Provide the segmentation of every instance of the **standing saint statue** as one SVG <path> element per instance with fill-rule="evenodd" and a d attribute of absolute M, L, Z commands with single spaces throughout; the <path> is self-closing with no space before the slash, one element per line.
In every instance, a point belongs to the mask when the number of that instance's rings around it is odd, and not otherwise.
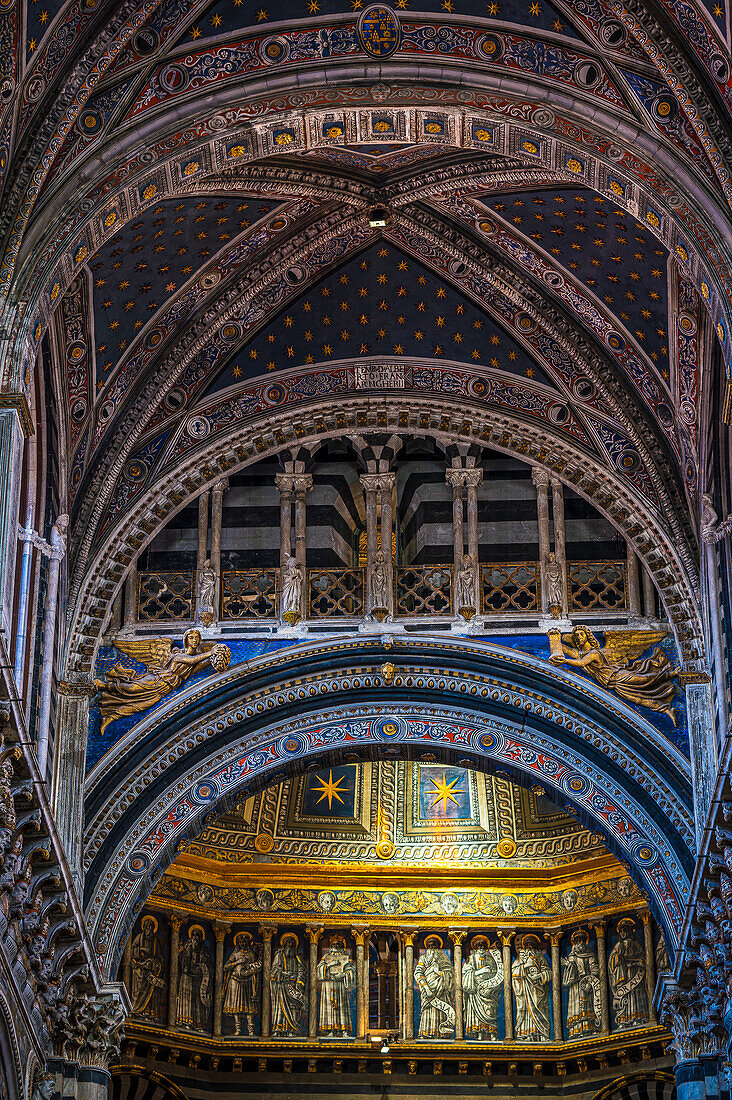
<path fill-rule="evenodd" d="M 566 958 L 562 960 L 562 985 L 568 989 L 567 1030 L 568 1038 L 575 1038 L 600 1031 L 602 1026 L 600 1002 L 600 978 L 598 960 L 590 945 L 588 932 L 583 928 L 575 930 L 571 936 L 571 946 Z"/>
<path fill-rule="evenodd" d="M 288 554 L 280 571 L 280 614 L 282 619 L 293 625 L 302 617 L 302 603 L 304 572 L 302 566 L 293 556 Z"/>
<path fill-rule="evenodd" d="M 223 1013 L 234 1017 L 235 1034 L 239 1035 L 244 1034 L 244 1022 L 246 1019 L 246 1034 L 252 1037 L 255 1033 L 255 1019 L 259 1006 L 259 982 L 262 963 L 258 953 L 255 948 L 251 934 L 247 931 L 240 931 L 234 936 L 232 953 L 224 967 L 224 996 L 222 1009 Z"/>
<path fill-rule="evenodd" d="M 414 978 L 421 995 L 421 1011 L 418 1035 L 420 1039 L 437 1039 L 451 1037 L 454 1031 L 456 1017 L 454 1000 L 455 986 L 453 965 L 447 953 L 443 948 L 443 941 L 439 935 L 428 935 L 423 943 L 425 947 L 414 970 Z"/>
<path fill-rule="evenodd" d="M 562 611 L 564 600 L 562 565 L 556 561 L 555 553 L 549 552 L 544 568 L 545 593 L 546 609 L 557 619 Z"/>
<path fill-rule="evenodd" d="M 270 975 L 271 1005 L 271 1029 L 272 1037 L 291 1038 L 300 1036 L 302 1032 L 303 1017 L 308 992 L 306 963 L 299 952 L 299 939 L 294 933 L 286 933 L 281 938 L 280 944 L 273 957 Z"/>
<path fill-rule="evenodd" d="M 464 555 L 460 563 L 456 577 L 456 610 L 465 617 L 465 612 L 475 611 L 476 599 L 476 568 L 471 555 Z"/>
<path fill-rule="evenodd" d="M 388 585 L 387 570 L 383 551 L 378 549 L 372 570 L 370 588 L 371 610 L 384 610 L 388 609 L 388 594 L 387 589 Z"/>
<path fill-rule="evenodd" d="M 356 968 L 346 948 L 345 939 L 339 935 L 335 935 L 330 938 L 329 946 L 317 966 L 317 977 L 320 982 L 319 1025 L 319 1034 L 340 1038 L 351 1037 L 352 1027 L 349 999 L 349 993 L 356 983 Z"/>
<path fill-rule="evenodd" d="M 213 981 L 213 966 L 212 957 L 205 943 L 205 934 L 201 925 L 193 925 L 189 928 L 187 940 L 179 951 L 178 984 L 176 1020 L 177 1025 L 199 1031 L 207 1030 L 212 997 Z"/>
<path fill-rule="evenodd" d="M 470 944 L 471 952 L 469 958 L 462 968 L 462 983 L 465 1001 L 465 1038 L 476 1040 L 496 1040 L 498 1036 L 498 1011 L 500 994 L 503 987 L 504 970 L 501 950 L 496 947 L 491 948 L 489 939 L 481 934 L 473 937 Z"/>
<path fill-rule="evenodd" d="M 649 1008 L 646 984 L 646 965 L 644 948 L 635 934 L 636 928 L 635 922 L 629 918 L 623 918 L 618 923 L 617 930 L 619 939 L 610 954 L 608 961 L 609 982 L 613 997 L 613 1005 L 616 1029 L 626 1029 L 638 1027 L 648 1023 L 649 1015 Z"/>
<path fill-rule="evenodd" d="M 216 618 L 216 598 L 217 576 L 211 565 L 210 559 L 206 559 L 199 575 L 197 613 L 198 619 L 207 626 Z"/>
<path fill-rule="evenodd" d="M 527 934 L 522 938 L 517 957 L 512 966 L 512 983 L 516 1007 L 515 1039 L 529 1042 L 546 1042 L 550 1040 L 551 1032 L 549 997 L 551 978 L 551 967 L 541 947 L 539 936 L 532 934 Z"/>
<path fill-rule="evenodd" d="M 158 1019 L 162 992 L 165 987 L 165 982 L 162 976 L 164 962 L 157 934 L 158 924 L 157 919 L 149 914 L 142 917 L 140 933 L 132 939 L 130 963 L 131 971 L 130 999 L 133 1013 L 152 1019 Z"/>

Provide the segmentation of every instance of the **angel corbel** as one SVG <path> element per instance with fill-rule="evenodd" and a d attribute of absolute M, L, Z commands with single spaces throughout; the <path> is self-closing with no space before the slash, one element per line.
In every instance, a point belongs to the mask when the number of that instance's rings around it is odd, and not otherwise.
<path fill-rule="evenodd" d="M 184 634 L 182 648 L 173 648 L 172 640 L 167 638 L 141 639 L 127 639 L 116 642 L 116 647 L 127 656 L 145 665 L 147 672 L 141 673 L 117 663 L 107 673 L 106 680 L 95 679 L 94 683 L 99 691 L 98 705 L 102 716 L 101 732 L 117 718 L 138 713 L 155 705 L 168 694 L 182 685 L 189 676 L 202 666 L 209 665 L 217 672 L 224 671 L 229 665 L 231 653 L 226 645 L 208 643 L 201 647 L 202 637 L 198 630 L 192 629 Z"/>
<path fill-rule="evenodd" d="M 674 680 L 681 669 L 673 666 L 667 655 L 659 644 L 666 635 L 659 631 L 630 632 L 618 631 L 605 631 L 605 645 L 601 646 L 600 642 L 588 628 L 579 625 L 568 635 L 560 635 L 559 631 L 550 631 L 550 661 L 580 669 L 602 686 L 629 702 L 667 715 L 676 727 L 678 715 L 674 703 L 678 688 Z M 641 655 L 655 646 L 650 656 L 641 659 Z"/>

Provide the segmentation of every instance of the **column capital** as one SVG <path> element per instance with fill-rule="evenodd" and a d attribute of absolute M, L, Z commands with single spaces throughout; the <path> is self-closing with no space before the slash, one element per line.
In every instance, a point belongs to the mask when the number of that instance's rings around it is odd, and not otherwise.
<path fill-rule="evenodd" d="M 467 935 L 467 930 L 463 929 L 449 929 L 448 933 L 454 945 L 460 946 Z"/>
<path fill-rule="evenodd" d="M 644 925 L 649 925 L 651 922 L 651 915 L 650 910 L 646 909 L 641 911 L 637 914 L 642 921 Z"/>
<path fill-rule="evenodd" d="M 399 933 L 404 944 L 404 946 L 413 946 L 415 937 L 419 932 L 415 929 L 411 930 L 403 930 Z"/>
<path fill-rule="evenodd" d="M 310 940 L 311 944 L 317 944 L 324 930 L 324 925 L 306 925 L 306 933 Z"/>
<path fill-rule="evenodd" d="M 358 946 L 364 946 L 371 934 L 371 929 L 367 926 L 352 926 L 351 932 L 355 939 Z"/>
<path fill-rule="evenodd" d="M 513 938 L 516 934 L 516 929 L 498 929 L 497 932 L 503 946 L 509 946 Z"/>
<path fill-rule="evenodd" d="M 214 483 L 212 491 L 216 494 L 222 494 L 229 486 L 229 481 L 228 477 L 224 477 Z"/>
<path fill-rule="evenodd" d="M 604 938 L 607 926 L 608 923 L 606 919 L 599 919 L 601 920 L 594 921 L 591 926 L 597 935 Z"/>
<path fill-rule="evenodd" d="M 181 916 L 177 915 L 172 915 L 168 917 L 169 923 L 172 929 L 179 931 L 184 922 L 185 918 Z"/>
<path fill-rule="evenodd" d="M 483 469 L 478 467 L 462 468 L 450 467 L 445 470 L 446 481 L 455 488 L 470 487 L 477 487 L 483 480 Z"/>
<path fill-rule="evenodd" d="M 552 946 L 559 946 L 562 938 L 563 932 L 561 929 L 546 929 L 545 934 Z"/>
<path fill-rule="evenodd" d="M 545 489 L 548 488 L 550 477 L 549 471 L 543 467 L 539 466 L 534 466 L 532 469 L 532 482 L 536 487 Z"/>
<path fill-rule="evenodd" d="M 286 472 L 275 475 L 275 484 L 281 493 L 307 493 L 313 486 L 313 477 L 311 474 Z"/>
<path fill-rule="evenodd" d="M 231 929 L 231 924 L 229 923 L 215 921 L 213 924 L 213 930 L 214 936 L 217 942 L 223 942 L 227 934 Z"/>
<path fill-rule="evenodd" d="M 390 490 L 393 489 L 396 481 L 396 474 L 393 472 L 382 472 L 380 473 L 368 473 L 359 475 L 359 481 L 363 490 L 368 491 Z"/>
<path fill-rule="evenodd" d="M 279 928 L 275 925 L 263 924 L 259 924 L 258 930 L 264 941 L 271 941 L 273 937 L 277 932 Z"/>

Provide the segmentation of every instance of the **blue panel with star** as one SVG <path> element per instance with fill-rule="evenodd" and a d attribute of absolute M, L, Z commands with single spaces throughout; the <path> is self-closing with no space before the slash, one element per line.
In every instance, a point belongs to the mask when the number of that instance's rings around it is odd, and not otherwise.
<path fill-rule="evenodd" d="M 281 203 L 277 201 L 223 197 L 207 195 L 165 200 L 148 209 L 105 243 L 90 264 L 94 280 L 94 304 L 97 381 L 103 382 L 128 345 L 159 309 L 209 258 L 264 215 L 276 209 Z"/>
<path fill-rule="evenodd" d="M 421 821 L 454 821 L 471 820 L 473 815 L 468 775 L 464 769 L 431 765 L 419 765 L 419 815 Z"/>
<path fill-rule="evenodd" d="M 664 378 L 668 380 L 668 251 L 652 233 L 609 200 L 586 188 L 565 188 L 501 193 L 484 200 L 486 207 L 494 211 L 565 266 L 615 314 L 645 350 Z"/>
<path fill-rule="evenodd" d="M 552 382 L 526 350 L 480 308 L 435 273 L 393 245 L 381 242 L 371 247 L 312 286 L 242 347 L 210 385 L 209 394 L 265 372 L 309 364 L 383 354 L 408 357 L 453 360 L 506 372 L 552 386 Z"/>
<path fill-rule="evenodd" d="M 302 798 L 302 810 L 305 815 L 339 818 L 353 818 L 355 813 L 355 803 L 357 774 L 355 765 L 343 765 L 313 772 L 306 776 Z"/>

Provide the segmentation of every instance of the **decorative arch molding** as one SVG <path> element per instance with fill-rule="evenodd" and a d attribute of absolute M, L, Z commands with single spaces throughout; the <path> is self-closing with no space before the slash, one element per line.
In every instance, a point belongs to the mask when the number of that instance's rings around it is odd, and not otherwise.
<path fill-rule="evenodd" d="M 591 1100 L 671 1100 L 675 1090 L 674 1074 L 661 1071 L 650 1073 L 638 1073 L 618 1078 L 598 1091 Z"/>
<path fill-rule="evenodd" d="M 125 1065 L 113 1065 L 110 1070 L 112 1081 L 111 1100 L 141 1100 L 145 1096 L 149 1095 L 148 1091 L 151 1081 L 156 1087 L 150 1100 L 160 1100 L 167 1095 L 175 1100 L 188 1100 L 187 1094 L 176 1084 L 158 1071 L 148 1069 L 143 1066 Z M 135 1087 L 124 1088 L 124 1078 L 131 1078 L 135 1083 Z"/>
<path fill-rule="evenodd" d="M 418 392 L 409 396 L 402 391 L 385 394 L 339 395 L 338 401 L 313 401 L 303 408 L 275 410 L 263 420 L 231 427 L 225 439 L 205 440 L 179 467 L 156 479 L 98 547 L 76 597 L 65 657 L 65 677 L 88 675 L 115 596 L 134 557 L 183 506 L 221 478 L 296 443 L 301 446 L 350 433 L 387 430 L 399 434 L 420 434 L 441 440 L 466 442 L 492 448 L 532 464 L 543 464 L 597 508 L 631 541 L 655 580 L 672 624 L 683 661 L 691 668 L 703 657 L 702 636 L 695 585 L 686 572 L 675 540 L 659 516 L 619 478 L 608 472 L 600 463 L 550 433 L 547 427 L 496 412 L 488 407 L 443 397 L 438 399 Z"/>
<path fill-rule="evenodd" d="M 126 461 L 142 445 L 147 430 L 161 431 L 166 424 L 180 433 L 188 413 L 173 416 L 164 409 L 164 398 L 198 359 L 209 376 L 271 317 L 273 309 L 281 309 L 327 269 L 346 260 L 376 237 L 357 216 L 344 220 L 336 211 L 302 232 L 299 237 L 272 252 L 266 265 L 259 265 L 235 281 L 222 281 L 216 302 L 186 328 L 176 343 L 166 342 L 159 358 L 148 364 L 148 379 L 129 383 L 129 396 L 117 398 L 127 403 L 116 416 L 118 446 L 107 453 L 86 490 L 76 517 L 80 533 L 75 549 L 77 564 L 70 591 L 74 599 L 103 515 L 110 523 L 109 505 L 112 498 L 131 502 L 138 487 L 120 483 Z M 633 399 L 614 378 L 615 366 L 591 347 L 582 332 L 579 317 L 567 317 L 566 311 L 543 301 L 536 290 L 503 258 L 496 260 L 482 243 L 471 242 L 457 229 L 448 241 L 443 237 L 444 223 L 418 210 L 413 218 L 400 213 L 399 223 L 385 238 L 413 253 L 453 283 L 459 291 L 475 299 L 505 327 L 517 311 L 523 311 L 558 350 L 581 367 L 582 374 L 595 381 L 607 411 L 612 412 L 639 454 L 679 546 L 686 569 L 692 577 L 696 572 L 688 530 L 683 530 L 676 517 L 685 510 L 679 486 L 670 481 L 668 450 L 654 436 L 647 415 L 645 433 L 636 426 L 643 419 Z M 226 326 L 239 335 L 231 342 Z M 537 347 L 529 347 L 530 355 L 540 356 Z"/>
<path fill-rule="evenodd" d="M 450 144 L 502 157 L 512 157 L 529 169 L 554 171 L 609 198 L 637 218 L 669 248 L 683 247 L 686 274 L 702 293 L 715 323 L 722 319 L 732 292 L 729 245 L 720 229 L 717 200 L 701 186 L 668 148 L 645 132 L 599 110 L 588 112 L 586 103 L 562 89 L 561 107 L 552 108 L 546 87 L 536 88 L 538 99 L 512 100 L 499 87 L 499 95 L 434 89 L 430 108 L 416 107 L 414 88 L 395 85 L 371 87 L 369 98 L 359 86 L 339 88 L 337 114 L 343 118 L 344 138 L 331 144 L 320 138 L 318 125 L 333 109 L 337 89 L 331 89 L 321 105 L 316 90 L 298 89 L 298 98 L 313 101 L 312 109 L 292 109 L 286 96 L 281 103 L 266 101 L 267 123 L 261 122 L 262 90 L 253 89 L 247 106 L 226 110 L 227 97 L 218 90 L 214 110 L 209 101 L 204 116 L 189 133 L 184 130 L 152 147 L 155 168 L 150 168 L 150 157 L 134 157 L 128 165 L 123 158 L 128 143 L 140 144 L 138 131 L 118 143 L 120 162 L 107 184 L 99 177 L 94 183 L 82 166 L 31 227 L 24 244 L 19 281 L 29 312 L 22 336 L 47 326 L 50 313 L 79 268 L 74 256 L 82 246 L 91 256 L 110 233 L 104 221 L 112 214 L 122 223 L 163 198 L 192 191 L 210 176 L 226 179 L 230 187 L 247 161 L 337 147 L 346 143 L 347 119 L 383 112 L 387 104 L 407 118 L 409 134 L 418 141 L 417 118 L 438 111 L 450 119 Z M 325 194 L 347 204 L 368 204 L 374 186 L 338 176 L 331 166 L 322 164 L 333 180 Z M 435 181 L 420 182 L 416 190 L 406 181 L 396 185 L 395 202 L 428 198 L 439 182 L 444 189 L 451 175 L 459 179 L 465 169 L 458 165 L 429 173 Z M 300 139 L 282 152 L 266 136 L 279 122 L 296 128 Z M 473 136 L 473 121 L 495 126 L 490 150 Z M 111 164 L 98 155 L 91 161 L 98 171 L 110 171 Z M 569 158 L 582 165 L 581 174 L 566 171 Z M 535 157 L 521 151 L 525 141 L 535 143 Z M 156 133 L 166 127 L 166 113 L 156 118 Z M 198 177 L 184 174 L 187 165 L 198 163 Z M 170 120 L 180 127 L 180 112 L 170 112 Z M 46 235 L 48 217 L 54 221 L 53 230 Z M 307 74 L 315 89 L 318 74 Z M 230 148 L 242 149 L 242 153 L 230 157 Z M 357 109 L 349 104 L 354 100 L 364 103 Z M 34 251 L 44 239 L 43 253 Z M 475 167 L 476 177 L 486 169 Z"/>
<path fill-rule="evenodd" d="M 633 867 L 674 949 L 678 943 L 693 860 L 693 830 L 688 767 L 654 735 L 644 736 L 646 723 L 601 690 L 516 651 L 474 643 L 467 646 L 434 638 L 394 639 L 386 650 L 383 637 L 334 640 L 296 648 L 236 669 L 166 710 L 144 739 L 129 739 L 113 768 L 99 770 L 90 794 L 87 840 L 87 914 L 103 973 L 114 973 L 134 912 L 183 842 L 198 834 L 207 815 L 232 805 L 246 790 L 279 780 L 317 760 L 367 755 L 436 753 L 464 767 L 501 768 L 520 782 L 541 782 L 588 825 L 602 832 L 613 852 Z M 377 670 L 386 653 L 397 668 L 393 683 L 386 685 Z M 459 673 L 445 674 L 446 659 L 462 667 Z"/>

